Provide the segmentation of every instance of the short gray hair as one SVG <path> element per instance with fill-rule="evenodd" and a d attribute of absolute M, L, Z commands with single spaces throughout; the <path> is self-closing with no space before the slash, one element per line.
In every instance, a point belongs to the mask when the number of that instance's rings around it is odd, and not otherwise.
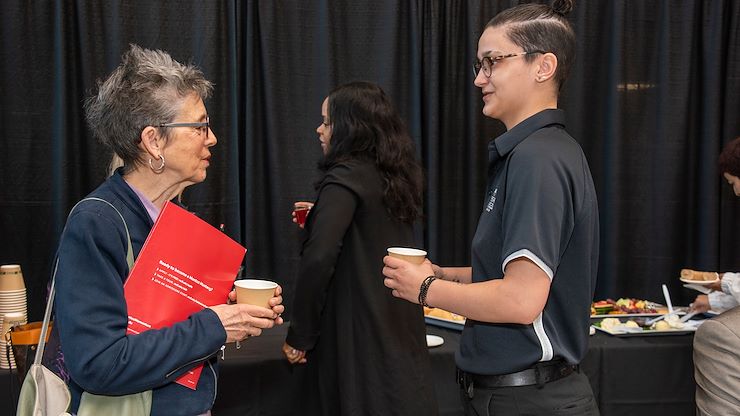
<path fill-rule="evenodd" d="M 141 131 L 148 126 L 172 121 L 180 110 L 180 106 L 184 98 L 193 93 L 197 93 L 204 102 L 211 94 L 213 87 L 211 82 L 206 80 L 201 70 L 191 64 L 184 65 L 176 61 L 165 51 L 144 49 L 132 43 L 129 50 L 124 53 L 121 64 L 110 74 L 106 80 L 98 83 L 98 92 L 87 99 L 84 106 L 88 125 L 102 144 L 122 159 L 126 171 L 132 170 L 135 165 L 143 162 L 139 147 Z M 162 129 L 164 137 L 168 137 L 166 129 Z"/>

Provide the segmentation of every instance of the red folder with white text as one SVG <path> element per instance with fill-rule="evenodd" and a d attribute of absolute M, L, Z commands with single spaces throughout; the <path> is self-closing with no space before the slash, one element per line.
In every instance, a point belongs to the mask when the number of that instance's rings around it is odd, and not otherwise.
<path fill-rule="evenodd" d="M 246 249 L 212 226 L 174 203 L 167 202 L 156 221 L 124 285 L 124 290 L 128 311 L 128 334 L 137 334 L 150 329 L 159 329 L 187 319 L 190 315 L 207 307 L 225 303 L 245 254 Z M 176 380 L 178 384 L 195 389 L 203 367 L 202 363 Z"/>

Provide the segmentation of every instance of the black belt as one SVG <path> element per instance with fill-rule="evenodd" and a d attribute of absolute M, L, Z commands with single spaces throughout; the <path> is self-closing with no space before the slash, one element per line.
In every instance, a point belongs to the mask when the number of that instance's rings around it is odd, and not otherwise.
<path fill-rule="evenodd" d="M 491 388 L 520 386 L 537 385 L 541 386 L 547 383 L 566 377 L 574 372 L 578 371 L 578 365 L 572 365 L 560 360 L 555 361 L 543 362 L 538 363 L 531 367 L 521 371 L 513 373 L 500 375 L 482 375 L 470 373 L 457 369 L 457 380 L 459 385 L 470 395 L 474 387 L 477 388 Z"/>

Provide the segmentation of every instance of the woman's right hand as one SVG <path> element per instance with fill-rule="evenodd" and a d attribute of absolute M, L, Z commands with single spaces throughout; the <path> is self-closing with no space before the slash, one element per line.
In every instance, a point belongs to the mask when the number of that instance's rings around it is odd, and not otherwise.
<path fill-rule="evenodd" d="M 223 326 L 226 332 L 226 343 L 232 342 L 241 341 L 250 336 L 257 336 L 261 335 L 263 329 L 271 328 L 276 324 L 282 323 L 282 318 L 273 310 L 257 306 L 245 304 L 223 304 L 210 307 L 217 315 Z"/>
<path fill-rule="evenodd" d="M 693 303 L 690 304 L 690 312 L 703 313 L 708 311 L 711 307 L 707 295 L 698 295 Z"/>

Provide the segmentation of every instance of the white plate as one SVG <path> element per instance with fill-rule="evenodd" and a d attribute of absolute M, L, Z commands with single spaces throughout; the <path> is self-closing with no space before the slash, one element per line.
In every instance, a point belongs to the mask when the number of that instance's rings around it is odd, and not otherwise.
<path fill-rule="evenodd" d="M 719 281 L 718 277 L 712 280 L 702 280 L 700 281 L 687 279 L 682 277 L 680 277 L 680 281 L 681 281 L 688 284 L 707 285 L 715 283 Z"/>
<path fill-rule="evenodd" d="M 426 342 L 428 347 L 436 347 L 441 345 L 444 343 L 444 339 L 442 337 L 434 335 L 426 335 Z"/>

